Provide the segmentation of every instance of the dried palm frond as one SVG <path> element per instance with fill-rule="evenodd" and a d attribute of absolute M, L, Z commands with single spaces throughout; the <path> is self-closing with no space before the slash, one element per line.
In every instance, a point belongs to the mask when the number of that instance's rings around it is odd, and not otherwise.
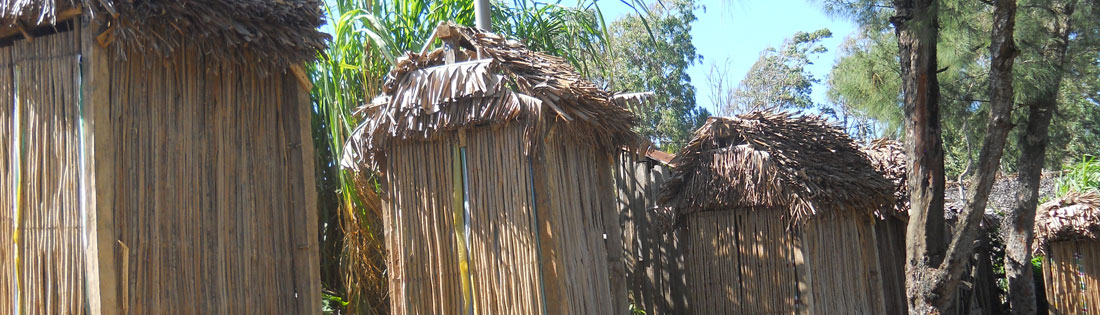
<path fill-rule="evenodd" d="M 885 211 L 876 210 L 876 214 L 881 217 L 887 215 L 905 215 L 909 207 L 909 197 L 907 183 L 907 163 L 905 151 L 902 145 L 897 141 L 883 138 L 874 140 L 868 145 L 860 148 L 868 158 L 874 169 L 888 180 L 892 181 L 895 201 L 892 211 L 894 213 L 881 213 Z"/>
<path fill-rule="evenodd" d="M 1094 191 L 1083 193 L 1071 192 L 1060 198 L 1045 203 L 1039 206 L 1034 228 L 1036 243 L 1035 250 L 1041 254 L 1050 242 L 1062 240 L 1083 239 L 1091 239 L 1096 240 L 1100 239 L 1100 193 Z"/>
<path fill-rule="evenodd" d="M 324 22 L 320 0 L 157 0 L 134 1 L 105 0 L 0 0 L 0 19 L 12 24 L 17 23 L 30 26 L 45 26 L 55 24 L 61 12 L 71 9 L 81 10 L 82 14 L 109 20 L 113 34 L 120 44 L 115 46 L 123 53 L 134 51 L 155 51 L 166 56 L 185 47 L 196 47 L 215 60 L 239 64 L 291 65 L 313 60 L 325 47 L 329 36 L 318 29 Z"/>
<path fill-rule="evenodd" d="M 868 214 L 893 202 L 892 185 L 881 175 L 876 173 L 864 155 L 845 133 L 816 116 L 797 116 L 787 113 L 754 112 L 731 118 L 712 117 L 696 132 L 694 137 L 674 160 L 673 176 L 663 190 L 659 201 L 662 205 L 672 207 L 679 216 L 698 211 L 718 211 L 742 208 L 787 208 L 790 212 L 783 215 L 795 222 L 800 222 L 812 216 L 842 211 Z"/>
<path fill-rule="evenodd" d="M 394 68 L 387 76 L 381 95 L 358 111 L 367 117 L 356 129 L 347 144 L 341 163 L 344 167 L 353 168 L 362 164 L 378 171 L 386 146 L 395 141 L 414 140 L 429 140 L 438 133 L 482 125 L 518 123 L 525 127 L 527 154 L 537 147 L 536 137 L 549 130 L 608 152 L 624 146 L 635 147 L 644 142 L 630 130 L 634 123 L 634 117 L 627 109 L 617 104 L 613 95 L 584 79 L 565 59 L 530 50 L 521 44 L 498 35 L 444 22 L 436 31 L 441 34 L 452 34 L 456 58 L 474 58 L 480 54 L 483 58 L 450 64 L 445 63 L 445 50 L 441 48 L 421 53 L 410 53 L 398 60 Z"/>

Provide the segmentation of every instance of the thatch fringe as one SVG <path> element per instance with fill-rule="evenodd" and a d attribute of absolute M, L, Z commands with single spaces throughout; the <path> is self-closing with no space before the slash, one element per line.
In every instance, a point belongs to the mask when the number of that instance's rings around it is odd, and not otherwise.
<path fill-rule="evenodd" d="M 80 9 L 84 15 L 108 19 L 111 26 L 106 32 L 113 32 L 119 52 L 154 51 L 165 57 L 186 47 L 195 47 L 216 60 L 239 64 L 263 64 L 284 66 L 313 60 L 325 47 L 329 36 L 318 29 L 324 22 L 320 0 L 146 0 L 142 1 L 98 0 L 0 0 L 0 16 L 8 25 L 45 26 L 57 24 L 59 13 L 69 9 Z"/>
<path fill-rule="evenodd" d="M 1036 251 L 1041 253 L 1050 242 L 1062 240 L 1083 239 L 1100 240 L 1100 192 L 1092 191 L 1084 193 L 1072 192 L 1060 198 L 1054 199 L 1039 206 L 1034 228 L 1037 245 L 1035 247 Z"/>
<path fill-rule="evenodd" d="M 790 209 L 784 216 L 798 222 L 815 215 L 844 210 L 869 213 L 894 201 L 890 183 L 875 171 L 850 138 L 839 129 L 816 116 L 798 116 L 788 113 L 771 113 L 755 112 L 731 118 L 710 118 L 672 163 L 676 166 L 673 177 L 662 191 L 661 204 L 674 208 L 679 215 L 694 212 L 758 207 Z"/>
<path fill-rule="evenodd" d="M 619 103 L 627 104 L 642 99 L 644 95 L 615 96 L 586 80 L 564 59 L 530 50 L 519 42 L 471 28 L 444 23 L 437 30 L 437 34 L 448 34 L 455 43 L 455 57 L 473 59 L 480 54 L 483 59 L 445 65 L 445 50 L 441 48 L 421 54 L 411 52 L 401 59 L 387 77 L 381 95 L 359 110 L 367 119 L 354 131 L 341 164 L 352 169 L 359 164 L 378 170 L 385 146 L 395 140 L 428 140 L 441 132 L 482 125 L 518 123 L 524 127 L 526 141 L 525 152 L 531 153 L 537 137 L 545 132 L 562 134 L 587 145 L 593 145 L 605 152 L 613 152 L 623 146 L 636 147 L 640 142 L 639 137 L 630 130 L 634 123 L 633 115 Z"/>

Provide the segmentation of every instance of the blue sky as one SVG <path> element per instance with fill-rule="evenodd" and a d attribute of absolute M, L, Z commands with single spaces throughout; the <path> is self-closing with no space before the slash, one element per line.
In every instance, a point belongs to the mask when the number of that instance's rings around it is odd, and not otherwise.
<path fill-rule="evenodd" d="M 692 29 L 693 43 L 704 59 L 690 68 L 688 72 L 697 91 L 697 103 L 714 113 L 715 109 L 708 96 L 710 92 L 706 79 L 712 63 L 723 64 L 727 58 L 731 61 L 728 76 L 734 82 L 739 82 L 757 59 L 761 51 L 770 46 L 779 46 L 787 38 L 799 31 L 812 31 L 822 28 L 829 28 L 834 36 L 821 43 L 830 51 L 819 56 L 808 69 L 823 82 L 835 62 L 835 52 L 846 36 L 856 31 L 857 25 L 846 19 L 830 17 L 823 13 L 819 6 L 806 0 L 769 0 L 761 1 L 727 0 L 704 0 L 699 2 L 706 8 L 695 11 L 698 18 Z M 609 21 L 634 12 L 619 0 L 602 0 L 597 3 Z M 825 86 L 814 86 L 813 98 L 817 103 L 825 100 Z"/>

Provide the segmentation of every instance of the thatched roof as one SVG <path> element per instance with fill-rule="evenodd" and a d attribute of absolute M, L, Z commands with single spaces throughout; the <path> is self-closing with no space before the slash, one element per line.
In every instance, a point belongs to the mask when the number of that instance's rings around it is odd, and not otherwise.
<path fill-rule="evenodd" d="M 1035 246 L 1037 251 L 1042 251 L 1044 246 L 1053 241 L 1076 239 L 1087 239 L 1100 240 L 1100 192 L 1092 191 L 1086 193 L 1072 192 L 1064 196 L 1042 204 L 1037 211 L 1034 232 L 1039 246 Z"/>
<path fill-rule="evenodd" d="M 909 207 L 909 199 L 907 183 L 907 162 L 904 148 L 898 141 L 887 139 L 878 139 L 872 141 L 861 149 L 868 158 L 875 171 L 891 182 L 893 189 L 895 202 L 890 213 L 882 213 L 887 211 L 882 211 L 878 213 L 881 216 L 902 214 L 907 212 Z"/>
<path fill-rule="evenodd" d="M 6 25 L 17 28 L 54 25 L 60 20 L 75 14 L 107 19 L 111 27 L 101 39 L 114 37 L 121 52 L 155 50 L 164 56 L 183 47 L 197 47 L 207 55 L 222 60 L 251 64 L 261 63 L 286 65 L 313 60 L 325 47 L 328 36 L 317 29 L 324 22 L 320 0 L 59 0 L 0 0 L 0 16 Z M 241 53 L 246 51 L 250 56 Z"/>
<path fill-rule="evenodd" d="M 874 170 L 867 159 L 845 133 L 816 116 L 797 116 L 786 113 L 765 113 L 757 112 L 730 118 L 711 118 L 696 132 L 694 137 L 672 162 L 676 165 L 672 177 L 662 192 L 659 203 L 674 209 L 680 215 L 697 211 L 717 211 L 753 207 L 784 208 L 790 210 L 785 216 L 797 222 L 816 215 L 845 211 L 868 214 L 893 202 L 891 184 Z"/>
<path fill-rule="evenodd" d="M 360 111 L 366 116 L 347 144 L 342 164 L 347 168 L 362 164 L 378 170 L 378 162 L 390 142 L 412 140 L 427 140 L 442 132 L 483 125 L 516 123 L 524 126 L 528 154 L 535 148 L 544 132 L 565 136 L 608 152 L 614 152 L 623 146 L 634 147 L 641 139 L 631 131 L 634 121 L 632 114 L 620 104 L 635 103 L 646 96 L 640 94 L 614 95 L 586 80 L 564 59 L 531 50 L 519 42 L 472 28 L 443 23 L 435 31 L 440 38 L 454 42 L 457 63 L 446 64 L 446 50 L 442 48 L 419 53 L 411 52 L 401 58 L 386 79 L 382 93 Z"/>

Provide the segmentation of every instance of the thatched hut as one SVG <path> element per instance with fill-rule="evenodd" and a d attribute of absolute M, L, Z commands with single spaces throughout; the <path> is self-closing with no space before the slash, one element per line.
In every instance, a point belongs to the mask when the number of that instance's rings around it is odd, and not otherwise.
<path fill-rule="evenodd" d="M 752 113 L 730 118 L 710 118 L 672 162 L 677 165 L 661 196 L 661 204 L 670 208 L 686 228 L 685 266 L 691 312 L 702 314 L 811 313 L 884 313 L 883 294 L 872 226 L 873 212 L 893 202 L 889 183 L 874 170 L 847 134 L 816 117 L 785 114 Z"/>
<path fill-rule="evenodd" d="M 326 35 L 316 29 L 323 22 L 318 0 L 248 1 L 0 0 L 0 110 L 0 191 L 0 301 L 0 313 L 33 314 L 195 313 L 218 314 L 269 313 L 314 313 L 320 309 L 313 159 L 307 81 L 300 65 L 323 50 Z"/>
<path fill-rule="evenodd" d="M 670 175 L 672 155 L 661 151 L 651 150 L 643 154 L 625 151 L 616 158 L 617 168 L 614 179 L 617 195 L 619 222 L 622 227 L 624 256 L 626 275 L 626 286 L 630 300 L 636 307 L 645 310 L 647 314 L 688 314 L 686 279 L 683 268 L 683 230 L 679 229 L 664 233 L 670 220 L 665 217 L 667 213 L 656 211 L 658 194 Z"/>
<path fill-rule="evenodd" d="M 1100 314 L 1100 193 L 1093 191 L 1085 193 L 1072 192 L 1064 196 L 1042 204 L 1038 210 L 1035 226 L 1036 250 L 1043 255 L 1043 274 L 1045 290 L 1050 309 L 1055 314 Z"/>
<path fill-rule="evenodd" d="M 382 94 L 362 110 L 366 117 L 347 145 L 344 166 L 369 169 L 381 175 L 392 311 L 396 314 L 454 314 L 468 312 L 522 314 L 613 314 L 626 305 L 621 283 L 612 286 L 609 279 L 622 277 L 620 232 L 615 214 L 611 174 L 613 158 L 623 147 L 636 145 L 637 136 L 630 131 L 634 117 L 616 102 L 617 98 L 586 80 L 564 59 L 533 51 L 518 42 L 470 28 L 444 23 L 436 29 L 434 38 L 443 41 L 443 47 L 405 55 L 387 77 Z"/>

